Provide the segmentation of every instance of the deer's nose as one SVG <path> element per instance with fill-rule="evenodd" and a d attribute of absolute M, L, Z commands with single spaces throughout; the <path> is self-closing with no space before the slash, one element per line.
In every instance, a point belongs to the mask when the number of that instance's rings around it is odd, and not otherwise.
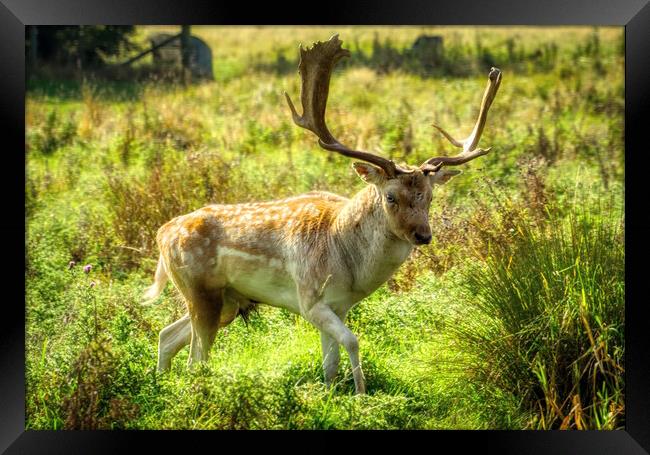
<path fill-rule="evenodd" d="M 428 244 L 430 243 L 432 239 L 432 235 L 430 234 L 421 234 L 417 232 L 416 232 L 414 236 L 417 244 Z"/>

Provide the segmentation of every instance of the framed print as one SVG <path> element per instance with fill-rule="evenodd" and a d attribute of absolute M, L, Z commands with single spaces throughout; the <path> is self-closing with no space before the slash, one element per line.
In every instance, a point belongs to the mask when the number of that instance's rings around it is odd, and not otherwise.
<path fill-rule="evenodd" d="M 293 8 L 170 2 L 69 2 L 2 2 L 3 112 L 7 147 L 5 232 L 9 289 L 2 340 L 1 447 L 9 453 L 117 451 L 139 442 L 154 448 L 186 447 L 188 434 L 212 448 L 215 440 L 242 444 L 237 430 L 255 430 L 253 438 L 305 438 L 311 444 L 328 429 L 328 439 L 422 438 L 417 444 L 477 445 L 497 453 L 647 453 L 650 449 L 650 379 L 643 284 L 647 216 L 643 201 L 645 120 L 648 114 L 650 7 L 645 1 L 516 3 L 411 2 L 372 8 L 359 4 L 322 8 L 319 16 L 297 15 Z M 19 273 L 12 256 L 25 258 L 24 273 Z M 12 239 L 24 228 L 24 248 Z M 24 159 L 10 150 L 25 147 Z"/>

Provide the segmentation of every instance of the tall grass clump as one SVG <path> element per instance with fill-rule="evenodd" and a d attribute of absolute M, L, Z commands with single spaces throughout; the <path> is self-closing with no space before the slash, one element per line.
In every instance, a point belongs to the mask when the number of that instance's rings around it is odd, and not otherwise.
<path fill-rule="evenodd" d="M 616 429 L 624 427 L 624 241 L 621 224 L 622 214 L 601 201 L 594 203 L 575 200 L 567 216 L 560 218 L 549 203 L 544 221 L 536 220 L 524 211 L 511 213 L 511 241 L 490 243 L 487 261 L 472 268 L 466 283 L 466 289 L 476 296 L 471 308 L 471 316 L 464 318 L 456 330 L 461 342 L 477 355 L 471 370 L 475 379 L 494 388 L 511 392 L 522 399 L 522 405 L 530 416 L 527 427 L 539 429 Z"/>

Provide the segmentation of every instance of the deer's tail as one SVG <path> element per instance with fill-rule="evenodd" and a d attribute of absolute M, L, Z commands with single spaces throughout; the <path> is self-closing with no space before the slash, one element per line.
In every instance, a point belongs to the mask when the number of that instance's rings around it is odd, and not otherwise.
<path fill-rule="evenodd" d="M 151 286 L 146 289 L 142 297 L 143 299 L 140 305 L 147 305 L 152 303 L 162 292 L 168 280 L 168 276 L 166 272 L 163 257 L 161 253 L 155 274 L 155 278 L 154 282 Z"/>

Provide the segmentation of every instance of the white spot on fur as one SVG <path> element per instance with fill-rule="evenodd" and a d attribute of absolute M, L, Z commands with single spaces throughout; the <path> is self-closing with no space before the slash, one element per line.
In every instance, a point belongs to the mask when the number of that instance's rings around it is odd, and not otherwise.
<path fill-rule="evenodd" d="M 263 255 L 257 255 L 242 251 L 235 248 L 223 247 L 220 251 L 220 257 L 235 257 L 250 260 L 261 260 L 267 257 Z"/>

